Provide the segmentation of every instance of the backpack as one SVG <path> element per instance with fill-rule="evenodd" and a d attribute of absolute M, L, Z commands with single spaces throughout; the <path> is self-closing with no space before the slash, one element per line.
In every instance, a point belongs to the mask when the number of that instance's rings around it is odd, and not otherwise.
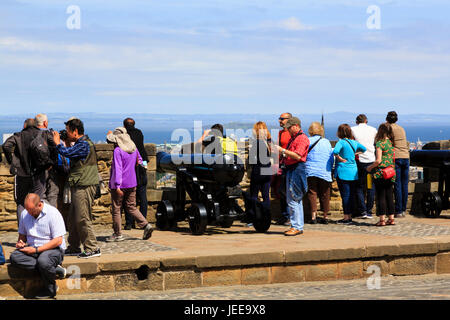
<path fill-rule="evenodd" d="M 50 156 L 50 152 L 47 140 L 45 136 L 45 131 L 41 131 L 43 132 L 38 133 L 36 137 L 31 141 L 29 148 L 29 156 L 32 161 L 32 165 L 31 166 L 34 170 L 38 169 L 47 168 L 51 163 Z"/>
<path fill-rule="evenodd" d="M 70 159 L 58 154 L 58 159 L 56 167 L 56 170 L 62 174 L 66 175 L 69 174 L 70 170 Z"/>

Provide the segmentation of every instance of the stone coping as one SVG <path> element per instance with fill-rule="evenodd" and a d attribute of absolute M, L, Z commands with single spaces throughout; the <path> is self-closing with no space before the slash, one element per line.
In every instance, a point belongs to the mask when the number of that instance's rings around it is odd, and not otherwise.
<path fill-rule="evenodd" d="M 100 257 L 85 260 L 70 256 L 65 257 L 63 264 L 65 268 L 75 265 L 80 268 L 81 276 L 115 272 L 130 271 L 136 270 L 145 265 L 151 270 L 160 270 L 164 271 L 188 269 L 205 269 L 253 266 L 284 265 L 308 263 L 323 263 L 354 260 L 370 260 L 389 257 L 436 255 L 442 252 L 450 252 L 450 239 L 446 240 L 425 240 L 410 243 L 394 245 L 369 245 L 327 249 L 291 250 L 255 250 L 245 249 L 235 253 L 199 254 L 191 254 L 179 252 L 149 253 L 140 253 L 138 257 L 134 254 L 105 254 Z M 37 276 L 37 274 L 22 271 L 7 264 L 0 267 L 0 281 L 4 281 L 27 278 Z"/>

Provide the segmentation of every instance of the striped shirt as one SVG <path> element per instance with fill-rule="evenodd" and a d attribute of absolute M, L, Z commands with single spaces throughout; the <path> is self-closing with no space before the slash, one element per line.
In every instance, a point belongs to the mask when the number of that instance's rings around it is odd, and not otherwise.
<path fill-rule="evenodd" d="M 56 147 L 59 154 L 60 154 L 65 157 L 70 159 L 72 161 L 80 160 L 84 161 L 88 157 L 90 149 L 89 143 L 81 137 L 77 140 L 73 146 L 68 147 L 64 146 L 62 142 Z"/>
<path fill-rule="evenodd" d="M 26 209 L 22 211 L 19 224 L 19 234 L 27 236 L 27 245 L 34 247 L 39 247 L 58 237 L 62 237 L 63 240 L 60 246 L 62 249 L 66 249 L 66 245 L 64 236 L 66 232 L 64 221 L 60 212 L 54 207 L 49 204 L 44 202 L 44 205 L 42 211 L 36 219 L 30 215 Z"/>

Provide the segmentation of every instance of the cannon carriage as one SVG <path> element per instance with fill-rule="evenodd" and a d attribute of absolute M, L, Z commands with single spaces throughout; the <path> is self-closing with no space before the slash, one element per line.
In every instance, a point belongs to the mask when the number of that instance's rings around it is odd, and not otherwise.
<path fill-rule="evenodd" d="M 253 223 L 256 232 L 264 232 L 269 229 L 271 222 L 270 211 L 264 209 L 258 201 L 254 202 L 241 190 L 239 184 L 242 180 L 245 172 L 242 160 L 237 156 L 230 154 L 170 154 L 163 152 L 157 152 L 157 168 L 159 172 L 176 174 L 176 201 L 163 200 L 158 204 L 156 215 L 156 226 L 161 230 L 170 230 L 175 228 L 178 222 L 188 220 L 192 234 L 199 235 L 204 233 L 208 225 L 212 225 L 227 228 L 231 226 L 235 220 L 239 220 Z M 238 198 L 243 198 L 246 210 L 242 209 L 237 202 Z M 185 199 L 188 193 L 190 200 Z"/>
<path fill-rule="evenodd" d="M 439 217 L 442 211 L 449 209 L 450 183 L 450 150 L 416 150 L 410 152 L 410 162 L 412 166 L 415 166 L 427 168 L 434 168 L 439 169 L 439 178 L 438 191 L 426 193 L 422 199 L 422 210 L 427 217 Z"/>

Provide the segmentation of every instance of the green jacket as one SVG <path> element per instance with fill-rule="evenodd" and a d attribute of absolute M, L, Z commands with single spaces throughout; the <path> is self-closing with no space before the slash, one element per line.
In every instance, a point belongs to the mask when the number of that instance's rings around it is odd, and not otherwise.
<path fill-rule="evenodd" d="M 68 180 L 70 187 L 82 187 L 94 185 L 99 185 L 99 176 L 97 164 L 97 159 L 94 145 L 90 139 L 86 136 L 83 136 L 80 140 L 85 141 L 89 144 L 89 153 L 87 157 L 84 161 L 79 159 L 77 160 L 71 161 L 71 166 Z"/>

